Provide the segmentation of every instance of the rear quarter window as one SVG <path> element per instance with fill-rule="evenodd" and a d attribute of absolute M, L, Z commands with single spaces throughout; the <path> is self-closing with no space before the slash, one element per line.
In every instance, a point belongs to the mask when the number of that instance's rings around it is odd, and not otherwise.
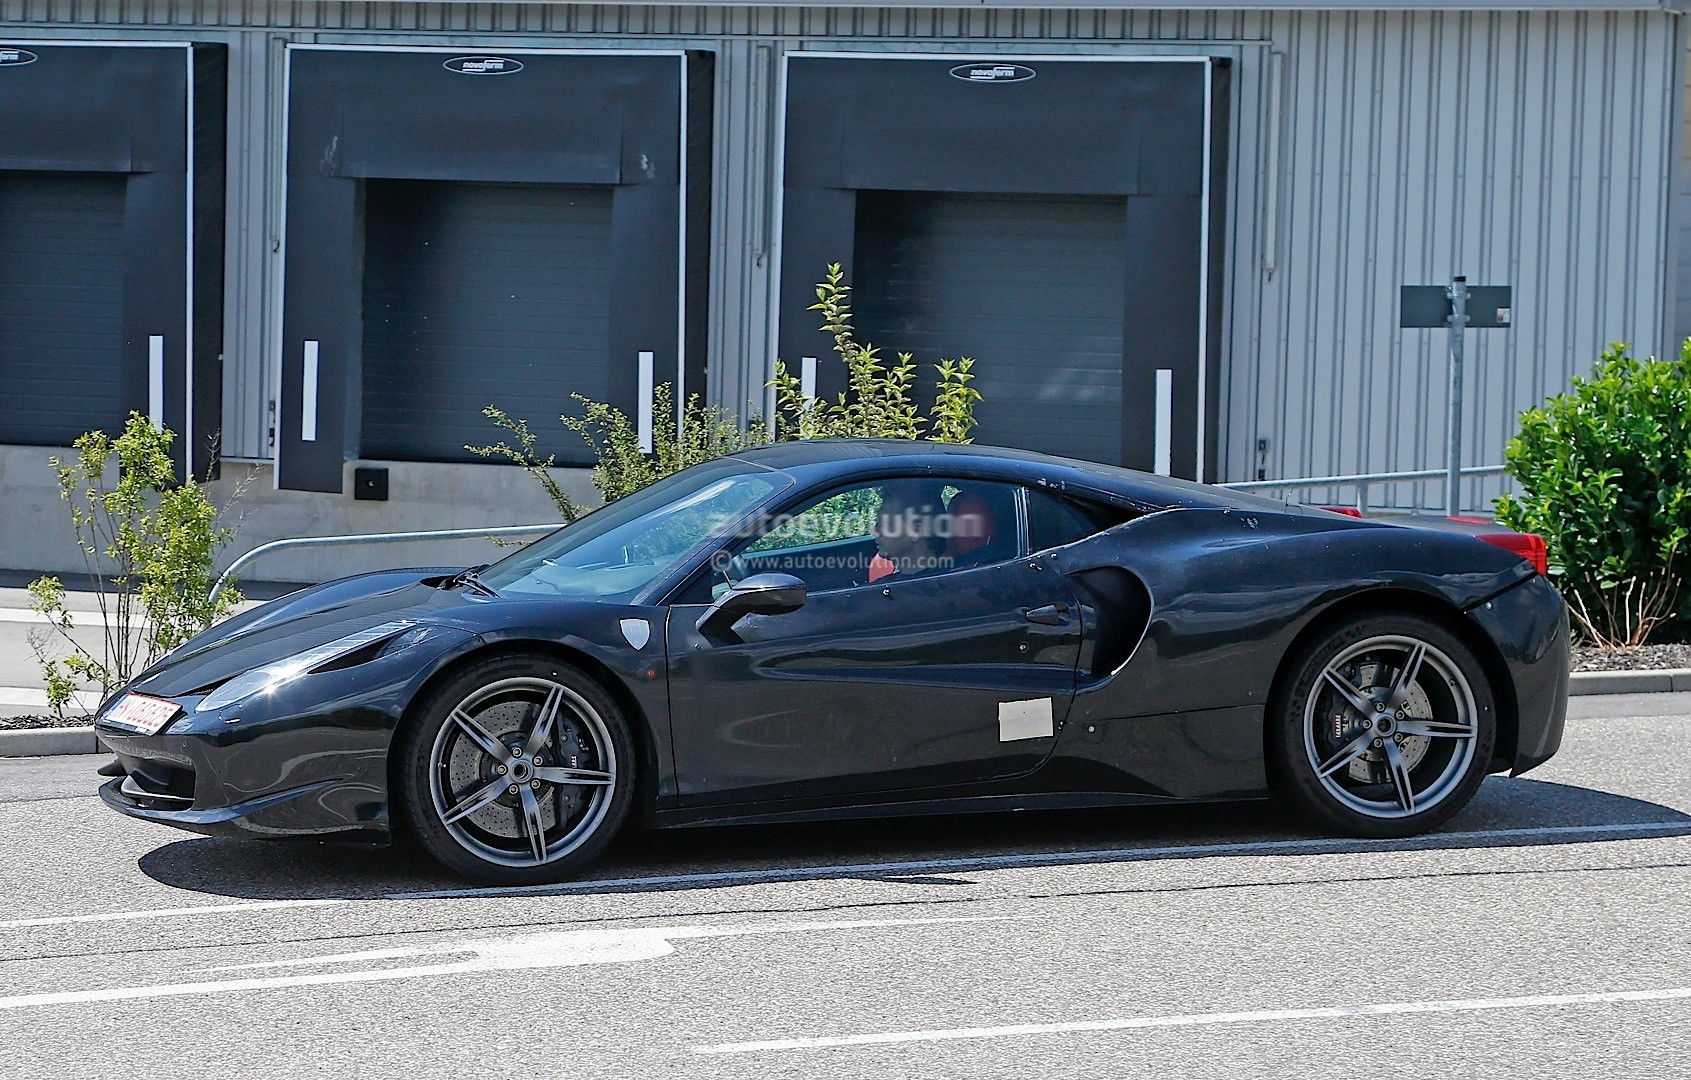
<path fill-rule="evenodd" d="M 1036 552 L 1073 543 L 1138 516 L 1134 511 L 1036 489 L 1028 489 L 1028 535 L 1030 550 Z"/>

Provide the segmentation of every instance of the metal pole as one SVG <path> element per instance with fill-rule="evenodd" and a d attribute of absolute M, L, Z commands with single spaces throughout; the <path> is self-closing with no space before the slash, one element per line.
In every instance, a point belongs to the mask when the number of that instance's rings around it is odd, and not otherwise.
<path fill-rule="evenodd" d="M 1461 456 L 1463 385 L 1464 333 L 1468 321 L 1467 312 L 1468 288 L 1465 276 L 1454 277 L 1449 293 L 1452 305 L 1449 321 L 1450 333 L 1449 405 L 1447 469 L 1445 506 L 1448 515 L 1460 513 Z"/>

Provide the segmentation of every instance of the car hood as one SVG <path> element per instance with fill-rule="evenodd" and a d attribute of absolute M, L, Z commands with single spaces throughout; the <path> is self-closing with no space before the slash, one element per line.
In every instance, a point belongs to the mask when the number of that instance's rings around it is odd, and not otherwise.
<path fill-rule="evenodd" d="M 443 588 L 444 579 L 460 568 L 419 568 L 360 575 L 304 589 L 237 615 L 201 633 L 146 669 L 127 688 L 168 698 L 196 694 L 253 668 L 293 656 L 320 645 L 381 624 L 398 620 L 471 629 L 477 621 L 470 613 L 478 595 L 462 588 Z"/>

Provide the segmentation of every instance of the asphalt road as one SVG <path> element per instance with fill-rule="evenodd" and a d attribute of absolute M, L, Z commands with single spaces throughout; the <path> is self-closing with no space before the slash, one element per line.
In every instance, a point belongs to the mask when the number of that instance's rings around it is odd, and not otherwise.
<path fill-rule="evenodd" d="M 0 1075 L 218 1077 L 223 1075 L 1045 1077 L 1684 1076 L 1691 1009 L 1691 694 L 1579 699 L 1562 756 L 1528 777 L 1489 779 L 1474 804 L 1439 835 L 1399 844 L 1324 841 L 1266 805 L 928 819 L 912 823 L 694 831 L 630 837 L 589 881 L 558 890 L 488 895 L 433 873 L 414 854 L 201 839 L 120 818 L 92 798 L 94 758 L 0 761 Z"/>

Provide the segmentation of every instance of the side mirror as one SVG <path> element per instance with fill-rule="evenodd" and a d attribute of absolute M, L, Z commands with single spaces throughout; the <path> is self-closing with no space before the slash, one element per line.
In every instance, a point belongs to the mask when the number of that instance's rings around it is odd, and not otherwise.
<path fill-rule="evenodd" d="M 715 601 L 698 620 L 696 628 L 702 635 L 715 636 L 730 630 L 741 618 L 749 614 L 776 615 L 789 613 L 802 607 L 807 597 L 807 588 L 804 582 L 792 575 L 780 573 L 757 573 L 744 578 Z"/>

